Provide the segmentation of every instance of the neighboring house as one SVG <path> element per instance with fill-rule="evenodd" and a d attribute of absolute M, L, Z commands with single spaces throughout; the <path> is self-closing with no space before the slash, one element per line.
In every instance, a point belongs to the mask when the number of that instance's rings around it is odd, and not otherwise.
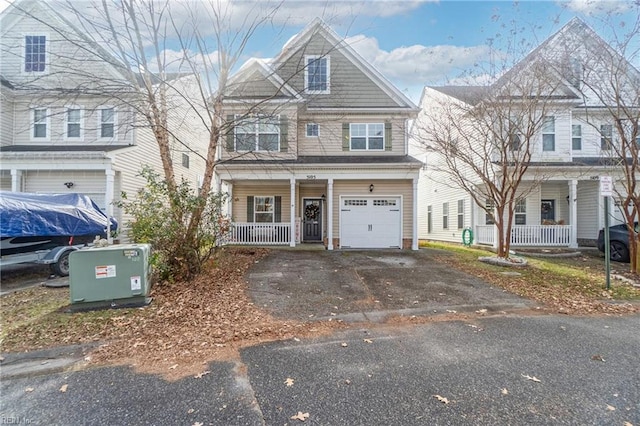
<path fill-rule="evenodd" d="M 127 85 L 124 70 L 115 59 L 83 35 L 81 31 L 44 1 L 24 0 L 6 8 L 0 16 L 0 67 L 1 83 L 0 108 L 0 189 L 20 192 L 51 193 L 79 192 L 88 195 L 106 212 L 122 224 L 128 220 L 113 205 L 123 191 L 131 196 L 146 184 L 139 174 L 145 164 L 162 173 L 157 144 L 145 120 L 123 90 Z M 189 144 L 193 152 L 174 141 L 173 161 L 177 177 L 182 177 L 196 186 L 205 166 L 199 155 L 205 152 L 207 138 L 195 132 L 194 118 L 185 105 L 182 96 L 169 96 L 170 111 L 183 123 L 174 129 L 174 137 Z M 176 76 L 172 86 L 182 91 L 191 90 L 196 82 L 195 76 Z"/>
<path fill-rule="evenodd" d="M 229 213 L 233 222 L 230 244 L 274 244 L 323 243 L 330 250 L 341 248 L 418 248 L 416 217 L 416 201 L 420 162 L 408 155 L 407 122 L 418 114 L 416 106 L 358 54 L 321 20 L 316 19 L 288 42 L 276 58 L 269 60 L 250 59 L 231 79 L 225 94 L 224 111 L 228 127 L 215 171 L 218 184 L 230 194 Z"/>
<path fill-rule="evenodd" d="M 583 66 L 590 58 L 599 58 L 603 51 L 612 52 L 612 48 L 581 20 L 573 19 L 559 31 L 541 44 L 492 86 L 459 86 L 425 87 L 420 104 L 422 109 L 410 135 L 410 153 L 424 161 L 419 190 L 419 239 L 462 242 L 464 228 L 472 229 L 475 243 L 497 246 L 497 230 L 484 210 L 474 202 L 469 193 L 457 185 L 444 183 L 446 174 L 439 169 L 444 163 L 437 153 L 427 154 L 420 142 L 420 125 L 439 118 L 438 105 L 461 102 L 474 108 L 481 104 L 489 91 L 498 90 L 499 85 L 514 73 L 525 73 L 534 62 L 541 58 L 557 65 L 549 68 L 550 78 L 557 78 L 559 83 L 550 97 L 554 98 L 545 114 L 543 124 L 535 136 L 529 170 L 520 185 L 526 195 L 516 204 L 511 239 L 512 246 L 558 246 L 573 247 L 594 245 L 600 228 L 604 226 L 604 198 L 600 193 L 599 177 L 609 175 L 618 180 L 624 176 L 619 168 L 612 167 L 610 144 L 616 142 L 614 119 L 596 97 L 585 95 L 585 78 L 603 78 L 603 73 L 585 73 Z M 631 87 L 638 88 L 639 73 L 627 62 Z M 612 223 L 624 221 L 623 216 L 611 198 Z"/>

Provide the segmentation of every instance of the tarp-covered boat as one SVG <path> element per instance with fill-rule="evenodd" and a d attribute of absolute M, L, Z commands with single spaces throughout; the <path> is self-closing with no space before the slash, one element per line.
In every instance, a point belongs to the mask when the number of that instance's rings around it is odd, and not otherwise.
<path fill-rule="evenodd" d="M 97 235 L 106 239 L 109 222 L 111 232 L 117 228 L 117 221 L 109 219 L 89 197 L 84 195 L 75 193 L 63 194 L 40 194 L 0 191 L 0 254 L 3 256 L 41 250 L 51 249 L 59 246 L 84 244 L 92 242 Z"/>

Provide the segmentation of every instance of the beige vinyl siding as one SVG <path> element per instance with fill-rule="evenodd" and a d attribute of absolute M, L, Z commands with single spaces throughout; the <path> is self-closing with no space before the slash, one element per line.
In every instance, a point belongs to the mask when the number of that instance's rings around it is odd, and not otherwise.
<path fill-rule="evenodd" d="M 599 230 L 598 217 L 598 211 L 602 205 L 598 202 L 599 196 L 599 181 L 579 181 L 577 187 L 577 239 L 588 239 L 592 240 L 596 239 Z"/>
<path fill-rule="evenodd" d="M 9 145 L 13 144 L 13 111 L 14 105 L 12 101 L 5 99 L 5 93 L 0 94 L 0 146 Z M 4 87 L 0 87 L 2 91 L 6 91 L 10 89 Z"/>
<path fill-rule="evenodd" d="M 279 184 L 275 183 L 271 185 L 258 185 L 252 184 L 244 185 L 234 184 L 233 189 L 232 216 L 232 221 L 243 223 L 249 221 L 247 217 L 247 196 L 282 196 L 281 222 L 290 222 L 291 217 L 290 208 L 291 203 L 290 188 L 289 184 Z"/>
<path fill-rule="evenodd" d="M 296 90 L 302 93 L 309 101 L 309 107 L 397 107 L 397 103 L 381 90 L 379 86 L 347 59 L 341 50 L 328 41 L 321 34 L 316 34 L 304 47 L 295 53 L 284 63 L 277 68 L 276 72 Z M 325 55 L 330 57 L 330 94 L 304 95 L 304 77 L 305 55 Z"/>
<path fill-rule="evenodd" d="M 471 208 L 467 194 L 464 190 L 443 185 L 436 184 L 432 181 L 427 184 L 425 193 L 420 194 L 420 203 L 424 204 L 424 219 L 421 225 L 423 234 L 418 236 L 422 239 L 457 242 L 461 242 L 462 234 L 463 229 L 458 229 L 457 224 L 457 206 L 458 200 L 465 200 L 465 226 L 470 226 L 471 222 Z M 432 205 L 432 234 L 427 234 L 427 215 L 426 211 L 428 205 Z M 448 202 L 448 229 L 443 229 L 443 203 Z M 484 215 L 482 215 L 483 219 L 479 223 L 484 224 Z"/>
<path fill-rule="evenodd" d="M 403 118 L 392 118 L 392 151 L 383 150 L 377 151 L 372 150 L 360 151 L 344 151 L 342 147 L 342 123 L 384 123 L 389 121 L 389 116 L 357 116 L 353 115 L 341 116 L 306 116 L 300 119 L 297 128 L 297 138 L 299 142 L 298 155 L 303 156 L 320 156 L 324 155 L 335 156 L 375 156 L 402 155 L 406 153 L 405 146 L 406 132 L 405 127 L 407 121 Z M 319 137 L 306 137 L 306 123 L 319 123 Z"/>
<path fill-rule="evenodd" d="M 412 204 L 413 192 L 413 185 L 412 180 L 389 180 L 385 181 L 371 180 L 343 180 L 341 181 L 334 181 L 333 204 L 333 232 L 334 238 L 338 238 L 340 227 L 340 196 L 356 196 L 360 195 L 369 197 L 402 196 L 403 203 L 402 208 L 402 221 L 403 228 L 402 237 L 406 239 L 412 238 L 413 214 Z M 369 192 L 369 186 L 373 183 L 375 188 L 373 192 Z"/>
<path fill-rule="evenodd" d="M 9 171 L 2 170 L 1 172 L 0 170 L 0 190 L 7 191 L 11 191 L 12 187 L 12 177 Z"/>
<path fill-rule="evenodd" d="M 38 170 L 32 171 L 24 172 L 25 192 L 47 194 L 80 193 L 89 196 L 104 212 L 106 209 L 105 201 L 106 179 L 106 175 L 101 171 L 64 171 Z M 67 182 L 73 182 L 73 186 L 69 189 L 63 184 Z"/>
<path fill-rule="evenodd" d="M 227 92 L 228 93 L 227 97 L 258 98 L 272 98 L 280 96 L 284 96 L 281 91 L 259 71 L 255 71 L 241 81 L 230 85 Z"/>

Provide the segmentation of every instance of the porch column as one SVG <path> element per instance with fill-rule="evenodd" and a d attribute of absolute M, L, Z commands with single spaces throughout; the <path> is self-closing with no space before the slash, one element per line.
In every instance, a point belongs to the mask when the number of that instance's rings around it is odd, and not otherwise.
<path fill-rule="evenodd" d="M 577 239 L 577 180 L 570 180 L 569 183 L 569 189 L 570 224 L 571 226 L 570 241 L 569 248 L 578 248 Z"/>
<path fill-rule="evenodd" d="M 296 191 L 296 180 L 293 176 L 290 180 L 290 197 L 291 201 L 290 214 L 290 225 L 291 229 L 290 236 L 290 247 L 295 247 L 295 239 L 296 225 L 295 214 L 296 208 L 295 210 L 296 203 L 295 199 Z"/>
<path fill-rule="evenodd" d="M 227 189 L 227 194 L 226 213 L 227 217 L 231 218 L 232 217 L 233 207 L 233 185 L 230 181 L 226 183 Z"/>
<path fill-rule="evenodd" d="M 110 219 L 113 217 L 114 187 L 115 173 L 110 167 L 105 170 L 106 181 L 105 190 L 105 204 L 107 217 L 109 218 L 107 230 L 107 239 L 110 245 L 113 241 L 111 234 L 111 223 Z M 122 226 L 122 224 L 119 225 Z"/>
<path fill-rule="evenodd" d="M 14 192 L 21 192 L 22 170 L 12 169 L 11 170 L 12 183 L 12 187 L 11 191 Z"/>
<path fill-rule="evenodd" d="M 412 207 L 413 213 L 412 211 L 413 216 L 412 225 L 412 250 L 418 250 L 419 248 L 417 223 L 418 211 L 418 179 L 414 177 L 413 182 L 413 202 Z"/>
<path fill-rule="evenodd" d="M 327 246 L 327 250 L 334 250 L 333 241 L 333 179 L 329 177 L 327 184 Z"/>

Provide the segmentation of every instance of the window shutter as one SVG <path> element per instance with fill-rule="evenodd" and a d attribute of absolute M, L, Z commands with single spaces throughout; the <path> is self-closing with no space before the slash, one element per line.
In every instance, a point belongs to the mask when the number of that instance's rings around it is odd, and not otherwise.
<path fill-rule="evenodd" d="M 282 197 L 280 196 L 275 196 L 274 209 L 274 222 L 281 222 L 282 199 Z"/>
<path fill-rule="evenodd" d="M 385 151 L 392 151 L 392 124 L 387 122 L 386 124 L 385 122 Z"/>
<path fill-rule="evenodd" d="M 247 196 L 247 222 L 253 222 L 254 220 L 253 215 L 254 217 L 254 197 L 252 196 Z"/>
<path fill-rule="evenodd" d="M 342 150 L 345 151 L 349 151 L 350 145 L 350 127 L 349 123 L 343 123 L 342 126 Z"/>
<path fill-rule="evenodd" d="M 227 115 L 227 123 L 229 127 L 226 132 L 226 149 L 229 153 L 234 151 L 234 131 L 235 125 L 233 124 L 235 119 L 235 115 Z"/>
<path fill-rule="evenodd" d="M 288 152 L 288 119 L 286 115 L 281 115 L 280 118 L 280 152 Z"/>

